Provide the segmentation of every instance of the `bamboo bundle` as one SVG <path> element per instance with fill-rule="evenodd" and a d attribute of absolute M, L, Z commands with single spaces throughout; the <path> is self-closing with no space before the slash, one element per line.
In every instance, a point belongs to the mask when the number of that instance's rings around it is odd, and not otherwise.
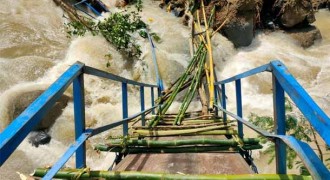
<path fill-rule="evenodd" d="M 158 173 L 154 173 L 135 171 L 86 171 L 79 169 L 63 169 L 56 173 L 54 178 L 67 179 L 77 179 L 78 176 L 82 179 L 96 179 L 100 178 L 109 179 L 134 179 L 157 180 L 166 180 L 175 179 L 179 180 L 184 179 L 194 179 L 215 180 L 224 179 L 229 180 L 233 179 L 248 180 L 258 180 L 271 179 L 275 180 L 280 179 L 295 180 L 293 179 L 308 180 L 313 179 L 309 176 L 296 175 L 286 174 L 251 174 L 229 175 L 225 174 L 211 175 L 198 175 L 176 174 Z M 42 177 L 46 175 L 49 169 L 43 168 L 38 168 L 32 175 L 36 177 Z"/>
<path fill-rule="evenodd" d="M 170 136 L 186 136 L 203 135 L 236 135 L 237 133 L 237 131 L 235 130 L 213 130 L 197 132 L 185 133 L 176 133 L 174 132 L 170 134 L 171 133 L 166 133 L 167 131 L 158 131 L 158 133 L 152 133 L 154 132 L 140 130 L 139 133 L 136 133 L 132 135 L 135 137 L 153 137 Z M 162 132 L 164 132 L 163 134 Z"/>
<path fill-rule="evenodd" d="M 162 118 L 162 115 L 164 115 L 173 102 L 175 98 L 180 91 L 180 90 L 182 87 L 187 81 L 186 81 L 192 73 L 193 73 L 196 66 L 199 62 L 205 52 L 203 44 L 200 44 L 198 49 L 196 53 L 190 62 L 186 70 L 183 74 L 179 79 L 176 86 L 172 87 L 174 88 L 171 94 L 165 101 L 163 105 L 164 106 L 161 106 L 157 114 L 159 115 L 157 116 L 150 122 L 149 127 L 155 127 Z"/>
<path fill-rule="evenodd" d="M 201 132 L 207 132 L 207 131 L 223 129 L 228 128 L 228 126 L 212 126 L 210 127 L 206 127 L 189 129 L 177 130 L 157 130 L 152 129 L 144 130 L 135 130 L 134 129 L 133 134 L 145 135 L 152 136 L 167 136 L 180 135 L 196 133 Z"/>
<path fill-rule="evenodd" d="M 206 52 L 203 52 L 202 55 L 201 59 L 199 61 L 196 74 L 195 74 L 192 82 L 190 85 L 188 90 L 185 95 L 182 103 L 179 109 L 179 111 L 178 115 L 175 120 L 173 124 L 176 125 L 180 125 L 183 118 L 184 118 L 184 114 L 188 108 L 192 100 L 195 95 L 196 91 L 198 87 L 202 77 L 202 73 L 204 69 L 203 66 L 205 62 L 206 56 Z"/>
<path fill-rule="evenodd" d="M 159 125 L 153 128 L 151 128 L 144 126 L 134 126 L 131 128 L 135 130 L 140 129 L 145 129 L 160 130 L 164 130 L 169 129 L 167 130 L 184 129 L 198 128 L 202 127 L 213 126 L 224 125 L 223 121 L 218 123 L 210 123 L 196 124 L 196 125 L 194 124 L 182 126 L 161 126 Z M 230 127 L 229 125 L 228 127 Z"/>
<path fill-rule="evenodd" d="M 219 119 L 204 119 L 206 120 L 200 119 L 194 119 L 196 120 L 190 119 L 192 120 L 187 120 L 183 121 L 184 123 L 189 124 L 189 123 L 194 124 L 199 124 L 214 123 L 219 123 L 224 122 Z M 175 119 L 162 119 L 161 122 L 172 122 L 173 125 L 173 120 Z"/>
<path fill-rule="evenodd" d="M 93 148 L 96 150 L 103 151 L 116 152 L 133 154 L 144 153 L 190 153 L 213 152 L 217 152 L 222 151 L 220 152 L 227 151 L 237 151 L 241 149 L 241 147 L 237 146 L 194 146 L 174 147 L 154 147 L 150 148 L 144 147 L 110 147 L 106 145 L 97 145 Z M 243 149 L 248 150 L 261 149 L 262 145 L 258 144 L 256 145 L 247 145 L 242 147 Z"/>
<path fill-rule="evenodd" d="M 135 146 L 156 147 L 162 147 L 175 146 L 196 145 L 208 145 L 229 146 L 236 146 L 240 144 L 235 140 L 231 139 L 215 139 L 205 138 L 201 138 L 199 139 L 178 140 L 161 141 L 159 140 L 147 140 L 145 139 L 141 140 L 137 139 L 133 140 L 128 140 L 126 141 L 122 139 L 117 139 L 108 141 L 107 146 L 112 147 L 130 146 Z M 246 138 L 241 141 L 246 145 L 256 145 L 261 141 L 257 138 Z"/>

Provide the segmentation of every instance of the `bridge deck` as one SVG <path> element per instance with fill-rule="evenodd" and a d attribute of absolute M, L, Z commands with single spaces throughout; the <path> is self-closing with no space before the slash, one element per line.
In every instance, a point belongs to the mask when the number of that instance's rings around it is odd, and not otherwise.
<path fill-rule="evenodd" d="M 222 152 L 217 152 L 191 153 L 154 153 L 132 154 L 128 155 L 113 169 L 119 171 L 138 171 L 162 173 L 181 174 L 252 174 L 254 173 L 240 154 L 236 151 L 230 152 L 232 151 Z M 226 139 L 226 137 L 222 135 L 212 135 L 210 136 L 201 135 L 197 136 L 176 136 L 154 137 L 150 137 L 146 139 L 155 140 L 168 140 L 181 139 L 204 138 L 208 137 L 214 139 Z"/>
<path fill-rule="evenodd" d="M 219 153 L 216 152 L 212 153 L 191 153 L 169 154 L 129 154 L 116 166 L 114 170 L 123 171 L 133 171 L 156 172 L 162 173 L 183 174 L 252 174 L 253 172 L 239 153 L 225 152 Z"/>

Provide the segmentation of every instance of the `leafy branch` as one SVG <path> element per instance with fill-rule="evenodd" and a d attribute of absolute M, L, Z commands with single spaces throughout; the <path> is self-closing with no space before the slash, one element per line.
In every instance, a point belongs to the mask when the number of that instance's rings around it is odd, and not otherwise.
<path fill-rule="evenodd" d="M 304 115 L 298 114 L 293 112 L 293 104 L 286 98 L 285 104 L 286 114 L 285 118 L 286 128 L 286 134 L 294 137 L 299 140 L 307 142 L 315 142 L 318 152 L 321 161 L 323 161 L 323 153 L 321 149 L 319 141 L 317 139 L 315 131 L 309 123 L 309 121 L 302 116 Z M 252 113 L 249 118 L 251 122 L 257 126 L 266 130 L 270 132 L 274 132 L 274 118 L 267 116 L 259 116 L 256 114 Z M 302 173 L 306 173 L 306 168 L 302 165 L 301 161 L 296 161 L 297 155 L 295 151 L 288 147 L 287 148 L 287 168 L 292 169 L 295 163 L 300 168 Z M 274 160 L 275 156 L 275 147 L 274 143 L 271 143 L 264 152 L 264 154 L 269 154 L 270 156 L 268 163 L 269 164 Z M 262 145 L 263 144 L 267 143 L 267 138 L 260 136 Z M 325 162 L 330 161 L 330 158 L 325 160 Z M 328 168 L 330 163 L 327 163 Z"/>
<path fill-rule="evenodd" d="M 84 36 L 87 31 L 89 31 L 94 35 L 100 34 L 109 42 L 116 47 L 118 51 L 122 52 L 130 57 L 139 57 L 142 52 L 139 45 L 137 44 L 132 36 L 133 33 L 138 30 L 148 26 L 142 21 L 140 16 L 135 11 L 129 13 L 125 12 L 126 13 L 112 13 L 109 17 L 102 21 L 96 23 L 90 20 L 87 21 L 89 26 L 88 29 L 85 25 L 78 21 L 74 21 L 67 24 L 67 32 L 69 37 L 76 36 Z"/>

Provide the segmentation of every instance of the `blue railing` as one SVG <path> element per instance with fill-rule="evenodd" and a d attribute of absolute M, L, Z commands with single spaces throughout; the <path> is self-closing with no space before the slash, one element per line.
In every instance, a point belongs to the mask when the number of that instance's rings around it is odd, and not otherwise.
<path fill-rule="evenodd" d="M 97 16 L 101 16 L 101 13 L 104 12 L 109 12 L 108 8 L 104 5 L 104 3 L 98 0 L 93 2 L 97 4 L 98 4 L 100 9 L 98 10 L 94 7 L 93 6 L 88 0 L 81 0 L 80 2 L 73 4 L 74 7 L 84 13 L 92 18 L 96 18 L 93 16 L 82 8 L 81 9 L 80 5 L 84 5 L 89 9 Z"/>
<path fill-rule="evenodd" d="M 238 132 L 240 137 L 243 137 L 243 124 L 249 127 L 264 136 L 274 140 L 275 144 L 276 158 L 276 170 L 278 174 L 286 174 L 286 144 L 295 151 L 301 159 L 306 167 L 314 178 L 319 179 L 330 178 L 330 172 L 308 144 L 298 140 L 291 136 L 285 136 L 285 92 L 289 96 L 312 126 L 319 134 L 328 146 L 330 145 L 330 119 L 312 99 L 296 80 L 288 71 L 286 67 L 279 61 L 272 61 L 270 63 L 221 81 L 215 83 L 216 95 L 219 91 L 221 94 L 221 100 L 219 97 L 216 101 L 221 103 L 214 106 L 223 112 L 223 117 L 225 121 L 228 115 L 234 118 L 238 121 Z M 260 73 L 266 71 L 272 73 L 273 95 L 275 134 L 262 130 L 248 121 L 243 119 L 241 85 L 241 79 Z M 236 97 L 236 103 L 237 113 L 235 114 L 226 110 L 226 84 L 230 83 L 235 81 Z"/>
<path fill-rule="evenodd" d="M 74 153 L 76 153 L 76 167 L 81 168 L 86 167 L 86 151 L 85 142 L 88 138 L 118 126 L 123 125 L 123 135 L 127 135 L 128 131 L 128 122 L 133 119 L 140 116 L 143 126 L 145 122 L 144 118 L 146 114 L 154 110 L 157 106 L 154 105 L 154 88 L 157 88 L 158 96 L 160 96 L 159 86 L 155 85 L 142 83 L 130 80 L 102 71 L 86 66 L 78 61 L 66 71 L 43 93 L 24 111 L 0 134 L 0 166 L 4 163 L 13 152 L 24 139 L 36 126 L 61 96 L 71 83 L 73 86 L 74 117 L 75 127 L 75 143 L 71 145 L 62 157 L 53 165 L 44 178 L 45 179 L 50 179 L 58 172 Z M 122 97 L 123 119 L 117 121 L 113 123 L 100 127 L 92 129 L 85 129 L 85 111 L 84 88 L 84 74 L 92 75 L 116 81 L 121 82 L 122 86 Z M 127 86 L 129 85 L 140 86 L 140 92 L 141 112 L 132 116 L 128 116 L 128 99 Z M 150 87 L 152 107 L 145 109 L 145 104 L 144 89 Z"/>
<path fill-rule="evenodd" d="M 0 134 L 0 165 L 2 165 L 33 128 L 39 123 L 41 119 L 60 97 L 71 83 L 73 85 L 75 133 L 76 140 L 59 160 L 53 165 L 44 178 L 45 179 L 50 179 L 58 172 L 74 153 L 76 153 L 76 168 L 82 168 L 86 166 L 86 154 L 85 141 L 92 136 L 96 135 L 118 126 L 123 125 L 123 133 L 125 136 L 128 132 L 128 121 L 140 116 L 143 126 L 145 123 L 144 118 L 146 113 L 153 112 L 156 107 L 154 103 L 154 88 L 157 88 L 158 96 L 160 96 L 160 86 L 141 83 L 123 78 L 106 72 L 95 69 L 78 62 L 73 65 L 20 115 Z M 276 150 L 276 166 L 278 174 L 286 174 L 286 145 L 295 150 L 313 177 L 317 179 L 322 179 L 330 177 L 329 171 L 308 144 L 300 141 L 291 136 L 285 136 L 285 91 L 307 119 L 328 145 L 330 144 L 330 119 L 311 98 L 288 71 L 284 65 L 278 61 L 273 61 L 270 63 L 259 67 L 225 80 L 221 81 L 215 83 L 216 100 L 222 104 L 215 104 L 216 108 L 223 112 L 224 121 L 228 115 L 234 118 L 238 121 L 238 126 L 239 136 L 243 138 L 243 124 L 251 128 L 260 134 L 267 137 L 275 142 Z M 92 75 L 116 81 L 121 82 L 122 86 L 122 97 L 123 119 L 104 126 L 92 129 L 85 129 L 84 79 L 84 74 Z M 275 130 L 275 134 L 270 133 L 259 128 L 243 118 L 241 86 L 241 79 L 260 73 L 265 71 L 271 72 L 273 76 L 273 89 Z M 140 92 L 141 112 L 132 116 L 128 117 L 128 99 L 127 86 L 129 85 L 140 86 Z M 237 114 L 230 112 L 226 109 L 226 84 L 235 82 L 236 90 L 236 100 Z M 145 88 L 150 88 L 151 96 L 151 107 L 145 110 L 144 91 Z"/>

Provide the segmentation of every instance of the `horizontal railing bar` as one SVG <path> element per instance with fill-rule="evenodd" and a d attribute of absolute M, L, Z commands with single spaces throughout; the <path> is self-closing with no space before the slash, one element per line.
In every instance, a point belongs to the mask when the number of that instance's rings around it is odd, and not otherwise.
<path fill-rule="evenodd" d="M 288 71 L 284 64 L 279 61 L 271 61 L 271 65 L 273 73 L 285 91 L 293 101 L 305 117 L 311 123 L 313 127 L 319 134 L 323 138 L 327 145 L 330 145 L 330 120 L 328 116 L 321 109 L 308 94 L 297 81 Z"/>
<path fill-rule="evenodd" d="M 121 125 L 126 122 L 131 120 L 143 114 L 151 111 L 159 106 L 160 105 L 155 105 L 157 106 L 154 106 L 141 112 L 128 117 L 129 118 L 127 118 L 120 120 L 117 121 L 113 123 L 94 129 L 91 135 L 91 137 L 95 135 L 99 134 L 106 131 L 110 129 Z"/>
<path fill-rule="evenodd" d="M 214 105 L 219 109 L 232 117 L 238 121 L 251 128 L 251 129 L 264 136 L 272 139 L 276 138 L 280 139 L 295 151 L 301 159 L 304 164 L 311 174 L 315 179 L 321 179 L 325 177 L 330 177 L 330 173 L 328 169 L 325 167 L 323 163 L 318 157 L 308 144 L 305 143 L 298 140 L 291 136 L 277 135 L 275 135 L 261 129 L 250 122 L 228 111 L 217 105 Z"/>
<path fill-rule="evenodd" d="M 91 131 L 90 130 L 86 130 L 86 132 L 82 133 L 79 137 L 74 144 L 72 144 L 69 148 L 64 154 L 52 167 L 42 179 L 45 180 L 49 180 L 53 178 L 56 174 L 65 164 L 72 156 L 81 145 L 90 137 L 91 133 Z"/>
<path fill-rule="evenodd" d="M 96 76 L 101 77 L 108 79 L 114 80 L 115 81 L 127 83 L 133 85 L 148 87 L 153 87 L 157 88 L 159 86 L 150 84 L 142 83 L 138 82 L 121 77 L 107 72 L 103 71 L 87 66 L 85 66 L 84 69 L 84 73 Z"/>
<path fill-rule="evenodd" d="M 78 75 L 82 73 L 83 63 L 78 62 L 73 65 L 58 78 L 53 84 L 34 101 L 1 133 L 0 140 L 0 167 L 23 140 L 34 127 L 40 122 L 42 118 L 61 96 L 67 88 Z"/>
<path fill-rule="evenodd" d="M 231 82 L 235 81 L 239 79 L 245 78 L 256 74 L 261 72 L 268 71 L 269 71 L 270 65 L 268 64 L 264 64 L 266 65 L 261 66 L 245 72 L 229 78 L 221 81 L 215 82 L 215 85 L 225 84 Z"/>
<path fill-rule="evenodd" d="M 256 126 L 250 122 L 246 120 L 245 120 L 237 115 L 228 111 L 222 107 L 218 105 L 214 104 L 214 106 L 215 106 L 220 110 L 224 112 L 240 122 L 241 122 L 245 125 L 254 130 L 258 133 L 264 136 L 272 136 L 274 135 Z"/>
<path fill-rule="evenodd" d="M 298 140 L 292 136 L 277 135 L 277 138 L 281 139 L 281 140 L 297 153 L 297 154 L 300 158 L 314 179 L 323 179 L 328 178 L 330 177 L 330 173 L 326 166 L 324 166 L 323 162 L 322 162 L 312 148 L 306 143 L 299 140 Z"/>

